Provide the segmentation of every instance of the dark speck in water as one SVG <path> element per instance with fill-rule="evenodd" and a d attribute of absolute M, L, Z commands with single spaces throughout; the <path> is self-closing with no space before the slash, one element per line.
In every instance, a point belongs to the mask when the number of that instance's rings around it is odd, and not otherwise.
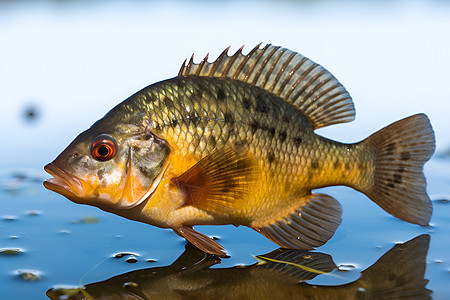
<path fill-rule="evenodd" d="M 23 117 L 26 121 L 30 122 L 34 122 L 38 120 L 40 115 L 39 109 L 38 109 L 36 105 L 29 105 L 23 109 Z"/>

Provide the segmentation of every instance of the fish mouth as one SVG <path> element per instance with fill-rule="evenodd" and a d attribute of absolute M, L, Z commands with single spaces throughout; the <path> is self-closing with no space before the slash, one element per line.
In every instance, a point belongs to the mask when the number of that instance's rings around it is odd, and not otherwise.
<path fill-rule="evenodd" d="M 70 199 L 75 201 L 76 198 L 80 198 L 84 193 L 84 191 L 81 179 L 75 176 L 70 174 L 52 163 L 48 163 L 44 168 L 46 172 L 53 176 L 53 178 L 46 179 L 44 182 L 44 187 L 48 189 L 63 195 Z"/>

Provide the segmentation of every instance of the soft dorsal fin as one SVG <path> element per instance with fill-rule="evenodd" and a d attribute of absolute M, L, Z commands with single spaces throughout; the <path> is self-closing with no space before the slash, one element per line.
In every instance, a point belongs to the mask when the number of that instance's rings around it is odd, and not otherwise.
<path fill-rule="evenodd" d="M 188 76 L 200 76 L 233 79 L 251 84 L 272 93 L 298 108 L 307 116 L 315 129 L 338 123 L 348 122 L 354 120 L 355 112 L 353 102 L 349 94 L 333 75 L 320 65 L 301 55 L 285 48 L 268 44 L 262 49 L 259 44 L 246 55 L 242 54 L 243 46 L 232 56 L 228 55 L 229 46 L 213 63 L 207 61 L 208 55 L 198 64 L 193 63 L 193 55 L 188 63 L 184 62 L 177 76 L 183 77 Z"/>

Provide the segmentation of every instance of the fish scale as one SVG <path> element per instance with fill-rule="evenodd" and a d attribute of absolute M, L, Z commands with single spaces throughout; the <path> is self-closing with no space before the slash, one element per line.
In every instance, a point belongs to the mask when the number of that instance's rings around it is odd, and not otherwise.
<path fill-rule="evenodd" d="M 340 82 L 323 67 L 302 55 L 281 47 L 268 44 L 260 49 L 260 44 L 247 54 L 242 54 L 242 48 L 230 57 L 227 49 L 213 62 L 207 62 L 208 55 L 198 65 L 191 60 L 185 62 L 176 77 L 150 85 L 118 105 L 74 140 L 45 170 L 55 177 L 44 181 L 45 186 L 77 203 L 88 204 L 130 219 L 173 230 L 205 252 L 226 257 L 225 249 L 218 243 L 192 228 L 197 225 L 220 225 L 229 224 L 248 226 L 282 247 L 308 250 L 322 245 L 333 236 L 341 221 L 342 209 L 340 203 L 329 195 L 312 192 L 317 188 L 336 185 L 349 186 L 365 194 L 383 209 L 394 216 L 414 224 L 427 225 L 432 213 L 431 202 L 427 194 L 423 166 L 435 151 L 434 132 L 425 114 L 417 114 L 391 124 L 358 143 L 348 144 L 337 142 L 317 135 L 313 130 L 335 124 L 353 121 L 355 114 L 352 99 Z"/>

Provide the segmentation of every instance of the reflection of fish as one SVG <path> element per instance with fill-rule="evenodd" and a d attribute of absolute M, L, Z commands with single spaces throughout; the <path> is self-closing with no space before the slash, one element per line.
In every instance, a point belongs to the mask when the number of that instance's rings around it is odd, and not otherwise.
<path fill-rule="evenodd" d="M 112 109 L 107 115 L 78 136 L 45 170 L 55 177 L 44 181 L 45 187 L 62 194 L 74 202 L 92 205 L 127 218 L 173 230 L 204 251 L 221 256 L 226 255 L 220 244 L 191 228 L 195 225 L 214 225 L 229 224 L 249 226 L 284 248 L 309 249 L 322 245 L 333 235 L 341 220 L 341 205 L 333 198 L 324 194 L 311 193 L 312 189 L 335 185 L 347 185 L 364 193 L 390 214 L 412 223 L 428 225 L 432 210 L 422 169 L 434 150 L 434 135 L 427 116 L 420 114 L 398 121 L 356 144 L 343 144 L 315 135 L 314 129 L 354 120 L 354 108 L 352 100 L 342 85 L 324 68 L 301 55 L 283 48 L 268 45 L 263 48 L 256 47 L 246 56 L 240 50 L 230 58 L 225 51 L 214 63 L 208 63 L 206 58 L 198 65 L 191 61 L 182 67 L 177 77 L 147 87 Z"/>
<path fill-rule="evenodd" d="M 354 282 L 338 286 L 313 286 L 303 282 L 316 277 L 317 273 L 307 272 L 290 264 L 268 262 L 244 267 L 223 268 L 208 268 L 219 261 L 215 256 L 206 255 L 190 246 L 171 266 L 139 270 L 120 275 L 101 282 L 89 284 L 79 289 L 50 289 L 46 294 L 52 299 L 246 299 L 411 299 L 430 299 L 430 291 L 425 288 L 428 281 L 424 279 L 426 258 L 429 242 L 429 235 L 422 235 L 412 240 L 395 246 L 378 260 L 374 265 L 363 271 L 360 278 Z M 325 272 L 332 271 L 335 267 L 330 256 L 325 254 L 295 250 L 280 249 L 263 256 L 283 261 L 302 265 Z"/>

